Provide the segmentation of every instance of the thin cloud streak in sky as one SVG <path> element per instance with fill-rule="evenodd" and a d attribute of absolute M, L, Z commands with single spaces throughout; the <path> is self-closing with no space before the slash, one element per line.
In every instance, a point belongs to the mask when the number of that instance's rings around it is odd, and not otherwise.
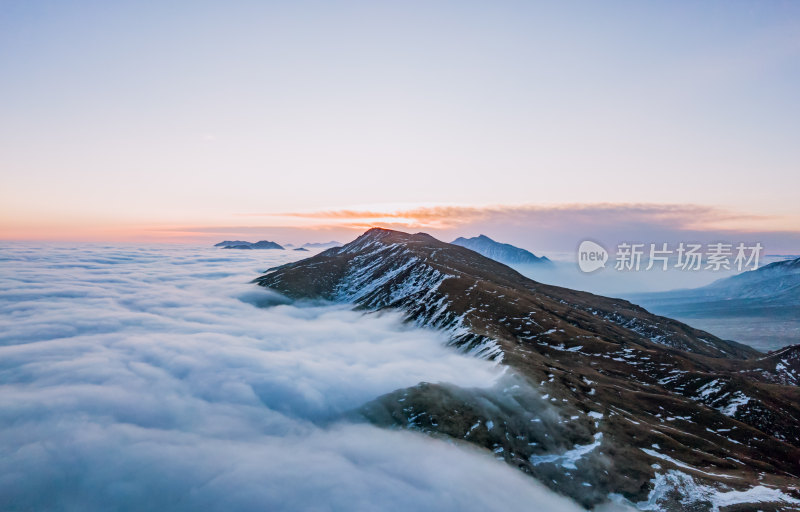
<path fill-rule="evenodd" d="M 291 212 L 272 214 L 258 214 L 270 217 L 293 217 L 309 219 L 378 221 L 382 219 L 391 219 L 402 225 L 404 219 L 411 225 L 449 228 L 486 220 L 528 221 L 532 218 L 549 223 L 560 223 L 565 218 L 601 219 L 605 222 L 634 218 L 643 223 L 670 223 L 680 228 L 689 229 L 725 223 L 748 221 L 764 222 L 773 221 L 775 217 L 734 212 L 708 206 L 685 204 L 621 204 L 599 203 L 549 206 L 529 205 L 505 206 L 435 206 L 396 211 L 360 210 L 347 209 L 312 212 Z"/>

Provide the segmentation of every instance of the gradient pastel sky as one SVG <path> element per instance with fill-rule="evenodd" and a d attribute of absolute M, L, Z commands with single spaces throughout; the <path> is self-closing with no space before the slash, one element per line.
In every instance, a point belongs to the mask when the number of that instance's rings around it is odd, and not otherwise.
<path fill-rule="evenodd" d="M 442 211 L 455 215 L 482 210 L 483 220 L 501 211 L 568 212 L 554 229 L 570 227 L 575 212 L 614 212 L 608 223 L 625 213 L 656 212 L 657 227 L 674 220 L 663 209 L 682 211 L 680 228 L 788 233 L 787 251 L 793 249 L 800 223 L 800 5 L 793 1 L 617 2 L 206 2 L 0 1 L 0 239 L 133 240 L 207 240 L 227 234 L 296 238 L 286 227 L 315 228 L 318 240 L 375 224 L 433 228 L 478 228 L 453 216 L 441 227 Z"/>

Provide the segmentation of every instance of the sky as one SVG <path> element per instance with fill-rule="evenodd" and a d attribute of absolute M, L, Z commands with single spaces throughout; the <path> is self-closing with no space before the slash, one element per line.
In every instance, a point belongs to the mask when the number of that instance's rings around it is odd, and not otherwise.
<path fill-rule="evenodd" d="M 0 240 L 207 241 L 233 235 L 297 242 L 351 239 L 366 226 L 383 225 L 451 234 L 506 233 L 507 241 L 536 244 L 543 250 L 564 250 L 588 234 L 575 228 L 571 220 L 591 210 L 596 223 L 611 227 L 620 217 L 648 228 L 652 216 L 637 217 L 639 211 L 681 210 L 684 214 L 674 231 L 702 231 L 711 238 L 743 233 L 775 241 L 774 251 L 800 252 L 800 95 L 800 4 L 788 1 L 616 2 L 193 2 L 0 1 Z M 551 221 L 562 238 L 550 240 L 529 218 L 513 231 L 503 221 L 487 222 L 498 211 L 558 213 Z M 483 211 L 482 224 L 457 212 Z M 656 233 L 666 222 L 660 216 L 651 226 Z M 441 216 L 426 213 L 450 211 L 445 226 Z"/>

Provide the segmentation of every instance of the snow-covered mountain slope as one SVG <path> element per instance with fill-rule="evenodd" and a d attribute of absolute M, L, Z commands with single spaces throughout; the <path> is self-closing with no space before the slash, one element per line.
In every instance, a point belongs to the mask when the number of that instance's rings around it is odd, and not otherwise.
<path fill-rule="evenodd" d="M 682 320 L 725 337 L 736 339 L 767 350 L 776 350 L 789 345 L 800 343 L 800 258 L 776 262 L 757 269 L 719 280 L 705 287 L 664 292 L 631 295 L 626 298 L 643 305 L 652 311 Z"/>
<path fill-rule="evenodd" d="M 769 306 L 800 306 L 800 257 L 798 259 L 775 262 L 760 268 L 718 280 L 706 286 L 693 289 L 686 289 L 637 295 L 636 297 L 652 302 L 658 301 L 668 304 L 692 303 L 701 306 L 704 302 L 710 305 L 723 300 L 731 307 L 741 307 L 749 305 L 754 308 Z"/>
<path fill-rule="evenodd" d="M 751 378 L 765 382 L 796 386 L 800 386 L 800 345 L 794 345 L 782 349 L 771 352 L 765 356 L 754 360 L 749 361 L 749 365 L 742 365 L 745 367 L 739 373 L 748 374 Z"/>
<path fill-rule="evenodd" d="M 752 299 L 757 298 L 765 302 L 787 305 L 792 304 L 800 305 L 800 257 L 798 259 L 775 262 L 755 270 L 749 271 L 718 281 L 698 290 L 702 295 L 717 297 L 724 299 Z"/>
<path fill-rule="evenodd" d="M 600 502 L 613 492 L 635 502 L 650 499 L 655 483 L 690 480 L 709 489 L 747 491 L 761 482 L 788 490 L 788 482 L 800 475 L 800 388 L 762 375 L 764 355 L 748 347 L 720 339 L 676 321 L 652 314 L 629 302 L 546 285 L 528 279 L 508 267 L 465 248 L 444 243 L 428 235 L 373 229 L 346 245 L 294 263 L 268 270 L 257 282 L 295 299 L 321 299 L 348 303 L 365 310 L 399 309 L 416 325 L 445 330 L 456 347 L 507 366 L 524 382 L 509 386 L 493 398 L 475 392 L 431 386 L 399 391 L 377 400 L 362 413 L 377 424 L 390 424 L 462 439 L 493 451 L 496 456 L 589 505 Z M 559 443 L 543 441 L 557 434 L 555 427 L 539 431 L 526 425 L 545 416 L 557 427 Z M 541 401 L 525 394 L 533 388 Z M 770 371 L 779 370 L 777 360 Z M 535 404 L 547 403 L 552 410 Z"/>
<path fill-rule="evenodd" d="M 545 257 L 538 257 L 526 250 L 504 243 L 500 243 L 482 234 L 476 237 L 470 238 L 459 237 L 450 243 L 468 248 L 482 255 L 505 264 L 511 265 L 520 264 L 546 264 L 551 263 L 549 259 Z"/>

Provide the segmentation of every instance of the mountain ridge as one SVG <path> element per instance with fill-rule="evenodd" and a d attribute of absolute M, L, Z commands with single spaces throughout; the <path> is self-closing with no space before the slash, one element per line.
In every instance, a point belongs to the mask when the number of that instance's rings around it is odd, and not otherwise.
<path fill-rule="evenodd" d="M 789 377 L 772 375 L 782 363 L 778 357 L 772 370 L 758 363 L 769 355 L 651 313 L 627 301 L 536 283 L 507 266 L 462 247 L 442 242 L 431 236 L 372 228 L 354 241 L 303 260 L 271 269 L 254 281 L 295 299 L 319 299 L 348 303 L 367 312 L 398 308 L 411 323 L 448 332 L 452 345 L 465 352 L 504 364 L 523 379 L 516 389 L 488 398 L 483 391 L 456 390 L 433 384 L 393 392 L 367 405 L 361 414 L 375 424 L 413 429 L 471 442 L 495 452 L 507 462 L 591 507 L 614 492 L 632 501 L 645 500 L 656 490 L 652 481 L 669 481 L 676 472 L 712 490 L 736 483 L 737 489 L 751 488 L 763 480 L 783 488 L 800 473 L 799 388 L 782 384 Z M 532 430 L 522 418 L 531 410 L 510 407 L 508 400 L 529 408 L 542 401 L 528 394 L 541 394 L 559 413 L 561 445 L 545 442 L 554 431 Z M 563 472 L 564 457 L 571 453 L 584 453 Z M 591 478 L 592 494 L 583 489 L 578 479 Z M 486 427 L 473 439 L 470 428 L 479 422 Z M 475 408 L 475 399 L 494 406 Z M 587 470 L 605 466 L 599 473 Z"/>
<path fill-rule="evenodd" d="M 654 317 L 641 308 L 623 299 L 614 299 L 540 283 L 527 278 L 512 268 L 462 247 L 444 243 L 425 233 L 409 234 L 374 227 L 353 241 L 339 248 L 332 248 L 310 258 L 269 270 L 255 282 L 281 291 L 281 285 L 275 281 L 292 272 L 293 285 L 284 290 L 285 294 L 294 299 L 314 297 L 339 302 L 353 302 L 365 309 L 402 306 L 396 302 L 403 293 L 417 293 L 424 289 L 436 291 L 442 282 L 459 274 L 464 278 L 481 280 L 540 294 L 548 300 L 548 309 L 565 309 L 552 302 L 563 304 L 567 297 L 581 303 L 578 308 L 595 316 L 604 314 L 612 324 L 628 324 L 627 331 L 643 331 L 635 336 L 643 339 L 648 332 L 650 343 L 655 337 L 660 343 L 710 356 L 758 356 L 759 352 L 742 345 L 717 339 L 712 335 L 664 317 L 653 318 L 654 323 L 663 322 L 663 326 L 648 324 L 639 316 Z M 405 258 L 402 266 L 377 278 L 378 270 L 386 270 L 377 262 L 372 272 L 349 276 L 346 284 L 340 283 L 332 287 L 330 278 L 343 278 L 346 270 L 342 265 L 349 255 L 358 255 L 359 262 L 367 258 L 359 252 L 377 249 L 387 259 Z M 434 311 L 424 307 L 416 297 L 406 305 L 413 319 L 422 318 L 420 324 L 441 327 L 446 324 L 444 311 Z M 412 267 L 416 270 L 407 289 L 400 289 L 385 296 L 378 292 L 392 287 L 391 279 Z M 332 272 L 320 279 L 313 273 L 305 272 L 306 266 L 324 260 Z M 450 251 L 450 262 L 436 263 L 437 253 L 443 250 Z M 450 309 L 460 314 L 467 314 L 464 304 L 453 303 Z M 540 325 L 539 331 L 543 332 L 561 326 L 557 322 Z M 462 282 L 451 293 L 467 292 Z M 431 257 L 407 248 L 427 250 Z M 570 321 L 592 320 L 583 315 Z M 271 272 L 279 270 L 281 274 L 270 277 Z M 422 294 L 421 298 L 429 299 L 431 294 Z M 370 282 L 370 288 L 363 287 L 366 280 Z M 664 332 L 664 326 L 671 326 L 669 332 Z M 628 313 L 621 317 L 620 310 Z M 704 341 L 696 340 L 699 335 Z"/>

